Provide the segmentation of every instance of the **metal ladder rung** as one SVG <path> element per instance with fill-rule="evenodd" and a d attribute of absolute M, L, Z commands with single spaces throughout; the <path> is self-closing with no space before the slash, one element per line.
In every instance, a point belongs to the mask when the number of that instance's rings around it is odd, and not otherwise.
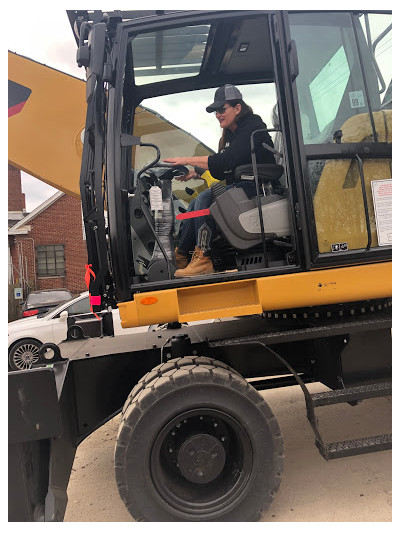
<path fill-rule="evenodd" d="M 326 405 L 349 402 L 357 400 L 386 396 L 392 394 L 392 386 L 391 382 L 386 382 L 384 383 L 378 383 L 336 390 L 311 394 L 311 396 L 314 407 L 318 407 Z"/>
<path fill-rule="evenodd" d="M 322 456 L 327 460 L 379 451 L 388 450 L 392 448 L 392 433 L 389 434 L 384 434 L 371 437 L 367 437 L 353 440 L 342 441 L 329 443 L 322 447 L 316 440 L 316 444 Z"/>

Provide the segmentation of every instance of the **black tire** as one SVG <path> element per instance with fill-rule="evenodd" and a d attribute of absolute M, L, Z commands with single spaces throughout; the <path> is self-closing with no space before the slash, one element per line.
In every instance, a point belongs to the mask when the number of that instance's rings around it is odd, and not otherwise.
<path fill-rule="evenodd" d="M 79 326 L 73 325 L 68 329 L 68 333 L 67 336 L 68 340 L 78 340 L 83 338 L 84 336 L 82 328 Z"/>
<path fill-rule="evenodd" d="M 33 339 L 23 339 L 12 346 L 9 352 L 9 369 L 14 371 L 19 370 L 24 370 L 32 368 L 33 364 L 39 361 L 39 350 L 43 343 Z"/>
<path fill-rule="evenodd" d="M 263 398 L 243 377 L 223 363 L 204 357 L 187 357 L 168 362 L 152 370 L 133 389 L 124 407 L 115 450 L 115 468 L 117 484 L 121 498 L 136 521 L 258 521 L 272 501 L 280 485 L 284 459 L 282 434 L 275 417 Z"/>

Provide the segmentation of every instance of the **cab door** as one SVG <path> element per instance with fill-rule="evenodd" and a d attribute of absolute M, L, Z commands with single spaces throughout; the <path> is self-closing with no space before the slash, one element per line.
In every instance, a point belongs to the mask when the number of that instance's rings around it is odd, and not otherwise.
<path fill-rule="evenodd" d="M 270 109 L 276 102 L 277 69 L 281 69 L 281 79 L 287 74 L 277 53 L 274 66 L 271 33 L 271 18 L 276 13 L 271 11 L 215 11 L 211 12 L 184 12 L 123 22 L 119 28 L 112 60 L 117 68 L 115 82 L 109 92 L 107 136 L 107 156 L 108 206 L 111 252 L 117 300 L 128 300 L 123 295 L 148 281 L 141 279 L 142 273 L 137 241 L 145 242 L 138 237 L 141 221 L 135 214 L 137 210 L 129 207 L 131 216 L 126 215 L 128 209 L 126 204 L 134 201 L 121 196 L 121 190 L 133 190 L 142 168 L 152 164 L 155 156 L 154 145 L 160 148 L 161 157 L 203 155 L 208 154 L 207 148 L 210 144 L 217 150 L 220 134 L 218 125 L 214 128 L 219 136 L 214 140 L 200 136 L 206 127 L 201 124 L 211 122 L 211 117 L 205 113 L 206 106 L 213 97 L 216 88 L 226 83 L 232 83 L 242 88 L 246 100 L 248 96 L 256 114 L 260 114 L 267 125 L 271 125 L 270 113 L 263 114 L 272 93 L 274 98 Z M 292 234 L 298 230 L 288 223 L 278 249 L 267 268 L 256 268 L 262 261 L 254 261 L 257 277 L 296 271 L 300 269 L 297 255 L 292 252 Z M 176 134 L 179 129 L 174 124 L 191 133 L 191 142 L 179 147 L 177 141 L 181 140 Z M 146 108 L 164 118 L 163 128 L 158 132 Z M 283 137 L 289 135 L 288 130 L 294 122 L 293 116 L 284 116 Z M 135 275 L 128 279 L 129 272 L 120 265 L 120 256 L 128 257 L 129 266 Z M 286 204 L 291 211 L 287 218 L 293 223 L 295 207 L 292 200 L 298 198 L 295 193 Z M 140 126 L 140 136 L 153 150 L 138 145 L 138 132 Z M 168 279 L 169 286 L 179 286 L 183 280 Z M 201 110 L 201 120 L 194 120 L 194 108 Z M 291 96 L 279 87 L 282 102 Z M 130 253 L 115 252 L 112 248 L 120 245 Z M 127 240 L 127 227 L 132 229 L 132 243 Z M 295 249 L 301 250 L 305 247 L 299 240 Z M 298 181 L 292 180 L 290 186 L 296 188 Z M 244 272 L 238 272 L 237 277 L 248 275 Z M 166 286 L 163 281 L 157 288 Z M 187 194 L 187 188 L 179 192 Z M 189 115 L 191 123 L 185 122 Z"/>

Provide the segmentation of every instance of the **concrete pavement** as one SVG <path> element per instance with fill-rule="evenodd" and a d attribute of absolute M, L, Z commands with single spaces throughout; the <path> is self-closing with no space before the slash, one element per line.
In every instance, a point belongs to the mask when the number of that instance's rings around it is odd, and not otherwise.
<path fill-rule="evenodd" d="M 277 416 L 284 437 L 286 462 L 281 487 L 272 505 L 264 515 L 263 522 L 391 522 L 391 451 L 387 451 L 339 459 L 327 462 L 321 457 L 314 444 L 314 436 L 307 420 L 303 394 L 297 386 L 261 392 Z M 119 415 L 87 438 L 78 448 L 68 490 L 69 500 L 65 517 L 65 522 L 128 522 L 133 520 L 119 497 L 114 475 L 114 446 L 119 423 Z M 391 399 L 385 397 L 365 401 L 355 407 L 343 404 L 319 408 L 317 412 L 323 437 L 327 442 L 387 432 L 391 431 Z M 323 385 L 317 383 L 308 385 L 311 392 L 326 390 Z"/>

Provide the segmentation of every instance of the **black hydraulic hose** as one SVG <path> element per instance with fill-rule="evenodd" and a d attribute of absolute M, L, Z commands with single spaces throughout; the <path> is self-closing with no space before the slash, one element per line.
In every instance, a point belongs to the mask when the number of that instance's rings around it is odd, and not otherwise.
<path fill-rule="evenodd" d="M 144 205 L 143 196 L 140 190 L 140 205 L 144 216 L 163 255 L 166 262 L 168 274 L 168 278 L 172 280 L 172 275 L 170 265 L 170 261 L 163 245 L 159 238 L 159 237 L 153 226 L 152 222 L 149 218 L 147 211 Z M 155 149 L 157 153 L 156 159 L 141 169 L 136 177 L 136 181 L 138 181 L 142 174 L 147 170 L 157 165 L 159 161 L 161 156 L 160 151 L 157 145 L 150 143 L 140 143 L 140 147 L 151 147 Z M 134 194 L 134 189 L 130 189 L 127 193 Z"/>
<path fill-rule="evenodd" d="M 156 159 L 141 169 L 138 174 L 136 178 L 136 182 L 137 181 L 143 173 L 147 170 L 153 167 L 157 164 L 160 159 L 161 156 L 159 148 L 155 144 L 147 143 L 140 143 L 139 146 L 144 147 L 151 147 L 155 149 L 157 153 Z M 129 193 L 133 192 L 130 189 Z"/>
<path fill-rule="evenodd" d="M 325 452 L 326 454 L 326 446 L 325 446 L 321 435 L 318 428 L 318 421 L 316 417 L 315 412 L 314 406 L 311 394 L 298 374 L 290 364 L 282 357 L 275 351 L 264 343 L 257 341 L 259 342 L 252 342 L 252 344 L 257 344 L 261 346 L 268 351 L 278 359 L 289 371 L 294 377 L 297 382 L 300 386 L 304 394 L 307 412 L 307 417 L 313 429 L 316 440 Z"/>
<path fill-rule="evenodd" d="M 265 235 L 263 218 L 261 202 L 260 193 L 258 174 L 256 162 L 256 159 L 254 143 L 254 136 L 255 134 L 269 131 L 266 129 L 260 129 L 254 131 L 251 135 L 250 143 L 251 145 L 251 157 L 254 177 L 255 181 L 257 198 L 257 205 L 259 216 L 263 251 L 265 268 L 268 268 L 269 266 L 267 255 L 266 240 Z"/>
<path fill-rule="evenodd" d="M 363 163 L 361 159 L 358 154 L 355 154 L 359 167 L 361 184 L 363 197 L 364 209 L 365 214 L 367 231 L 368 239 L 366 250 L 368 251 L 370 249 L 372 240 L 371 234 L 371 230 L 368 205 L 366 191 L 364 174 L 363 169 Z"/>

